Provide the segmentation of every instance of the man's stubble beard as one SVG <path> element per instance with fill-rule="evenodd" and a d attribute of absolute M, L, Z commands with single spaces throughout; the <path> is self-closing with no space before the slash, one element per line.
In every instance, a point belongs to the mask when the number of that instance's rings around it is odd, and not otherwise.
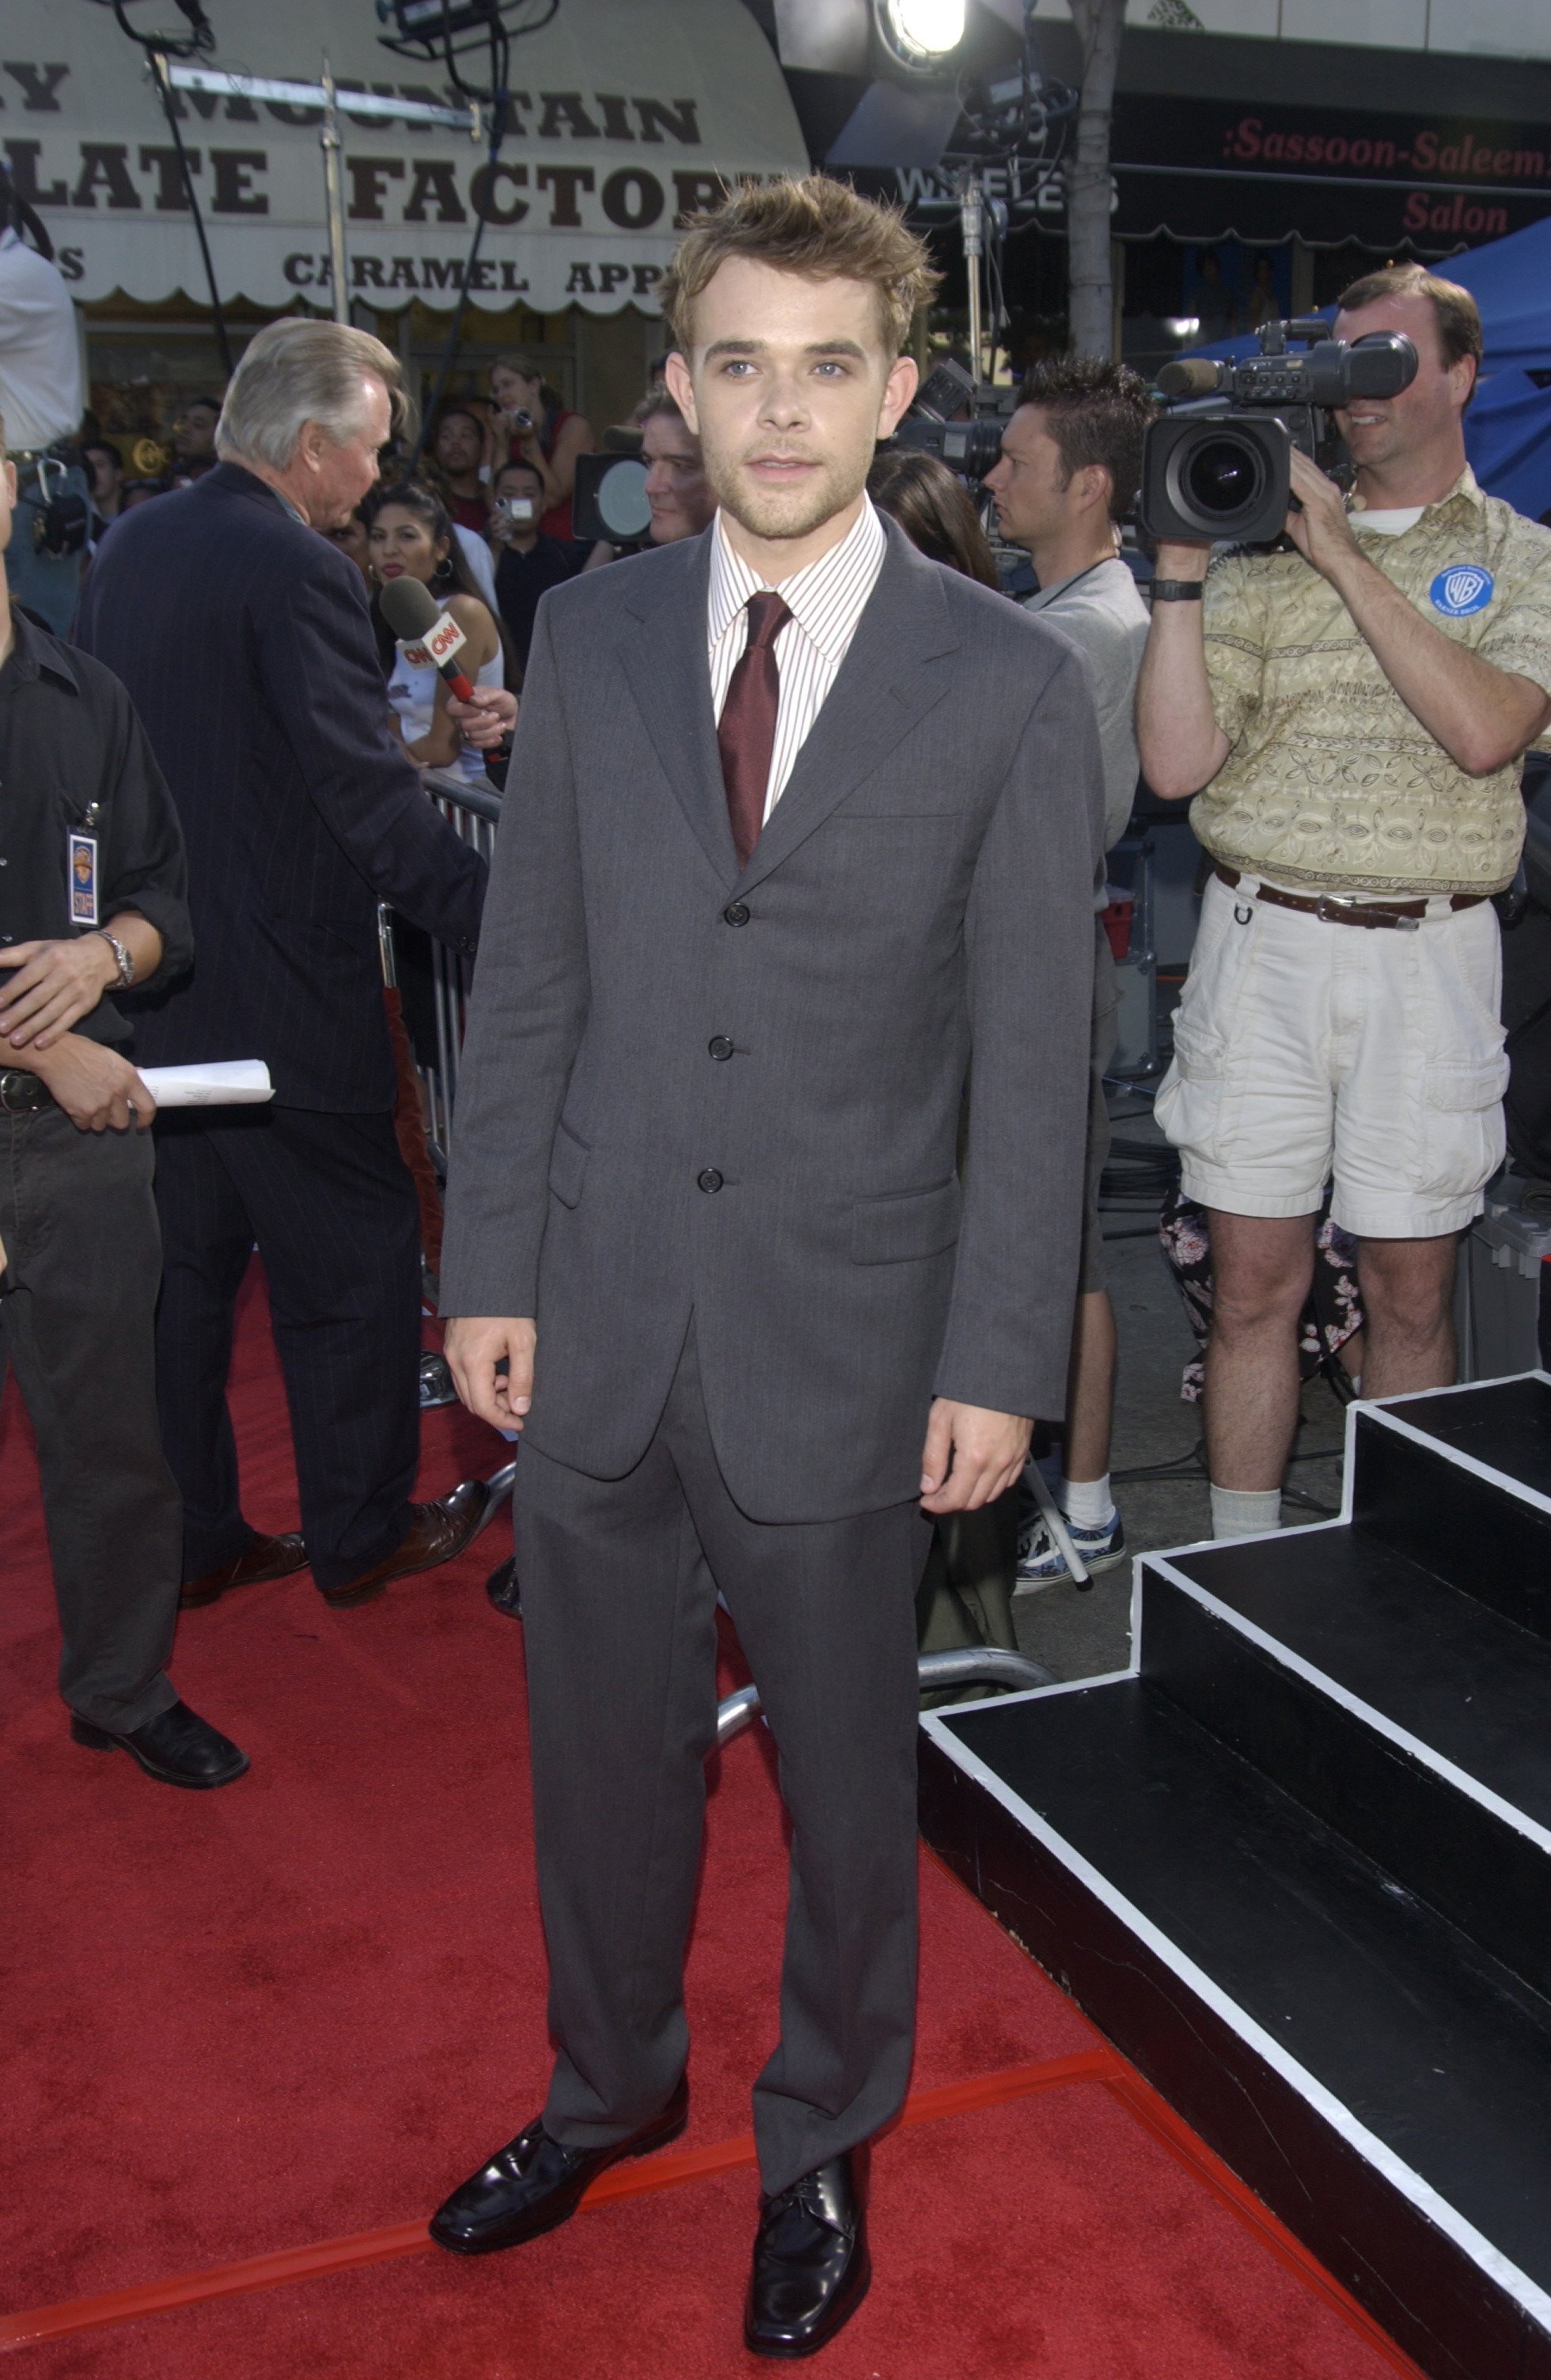
<path fill-rule="evenodd" d="M 751 535 L 766 541 L 797 540 L 811 535 L 855 502 L 865 490 L 867 462 L 852 473 L 836 462 L 821 463 L 818 479 L 794 489 L 762 488 L 743 478 L 735 462 L 707 452 L 705 457 L 706 479 L 719 506 Z"/>

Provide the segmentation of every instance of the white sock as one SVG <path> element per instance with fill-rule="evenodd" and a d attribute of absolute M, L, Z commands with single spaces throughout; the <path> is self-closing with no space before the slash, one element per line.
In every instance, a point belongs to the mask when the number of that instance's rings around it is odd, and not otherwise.
<path fill-rule="evenodd" d="M 1096 1482 L 1072 1482 L 1062 1475 L 1055 1490 L 1055 1500 L 1064 1517 L 1077 1528 L 1092 1531 L 1104 1530 L 1113 1512 L 1109 1477 L 1107 1474 Z"/>
<path fill-rule="evenodd" d="M 1210 1495 L 1213 1538 L 1220 1540 L 1274 1531 L 1281 1527 L 1281 1492 L 1279 1488 L 1263 1491 L 1233 1491 L 1211 1485 Z"/>

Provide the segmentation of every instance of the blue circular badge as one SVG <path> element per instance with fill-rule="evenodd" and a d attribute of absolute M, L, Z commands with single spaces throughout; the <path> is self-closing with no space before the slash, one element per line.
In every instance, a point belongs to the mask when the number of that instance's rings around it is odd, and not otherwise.
<path fill-rule="evenodd" d="M 1463 618 L 1479 613 L 1491 601 L 1495 589 L 1495 581 L 1490 572 L 1477 565 L 1453 565 L 1439 573 L 1430 586 L 1430 599 L 1436 610 L 1447 618 Z"/>

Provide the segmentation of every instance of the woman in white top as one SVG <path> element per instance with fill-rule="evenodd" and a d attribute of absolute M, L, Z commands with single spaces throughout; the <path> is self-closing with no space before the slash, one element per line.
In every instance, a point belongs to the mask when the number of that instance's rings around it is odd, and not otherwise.
<path fill-rule="evenodd" d="M 508 674 L 500 625 L 471 583 L 447 510 L 431 490 L 412 481 L 384 492 L 370 512 L 370 568 L 374 589 L 399 577 L 410 576 L 425 583 L 467 639 L 456 659 L 464 674 L 479 686 L 503 686 Z M 448 687 L 432 663 L 410 666 L 382 619 L 374 594 L 372 614 L 388 682 L 392 723 L 409 757 L 420 766 L 448 770 L 473 780 L 483 776 L 483 759 L 464 745 L 461 730 L 447 712 Z"/>

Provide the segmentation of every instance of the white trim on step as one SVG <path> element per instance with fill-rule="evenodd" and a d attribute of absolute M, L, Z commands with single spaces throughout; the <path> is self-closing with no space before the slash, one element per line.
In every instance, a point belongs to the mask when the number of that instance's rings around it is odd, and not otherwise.
<path fill-rule="evenodd" d="M 1551 2334 L 1551 2294 L 1528 2277 L 1296 2059 L 1028 1803 L 948 1730 L 945 1713 L 926 1714 L 921 1723 L 941 1751 L 996 1800 L 1207 2008 L 1305 2101 L 1339 2137 L 1544 2329 Z"/>

